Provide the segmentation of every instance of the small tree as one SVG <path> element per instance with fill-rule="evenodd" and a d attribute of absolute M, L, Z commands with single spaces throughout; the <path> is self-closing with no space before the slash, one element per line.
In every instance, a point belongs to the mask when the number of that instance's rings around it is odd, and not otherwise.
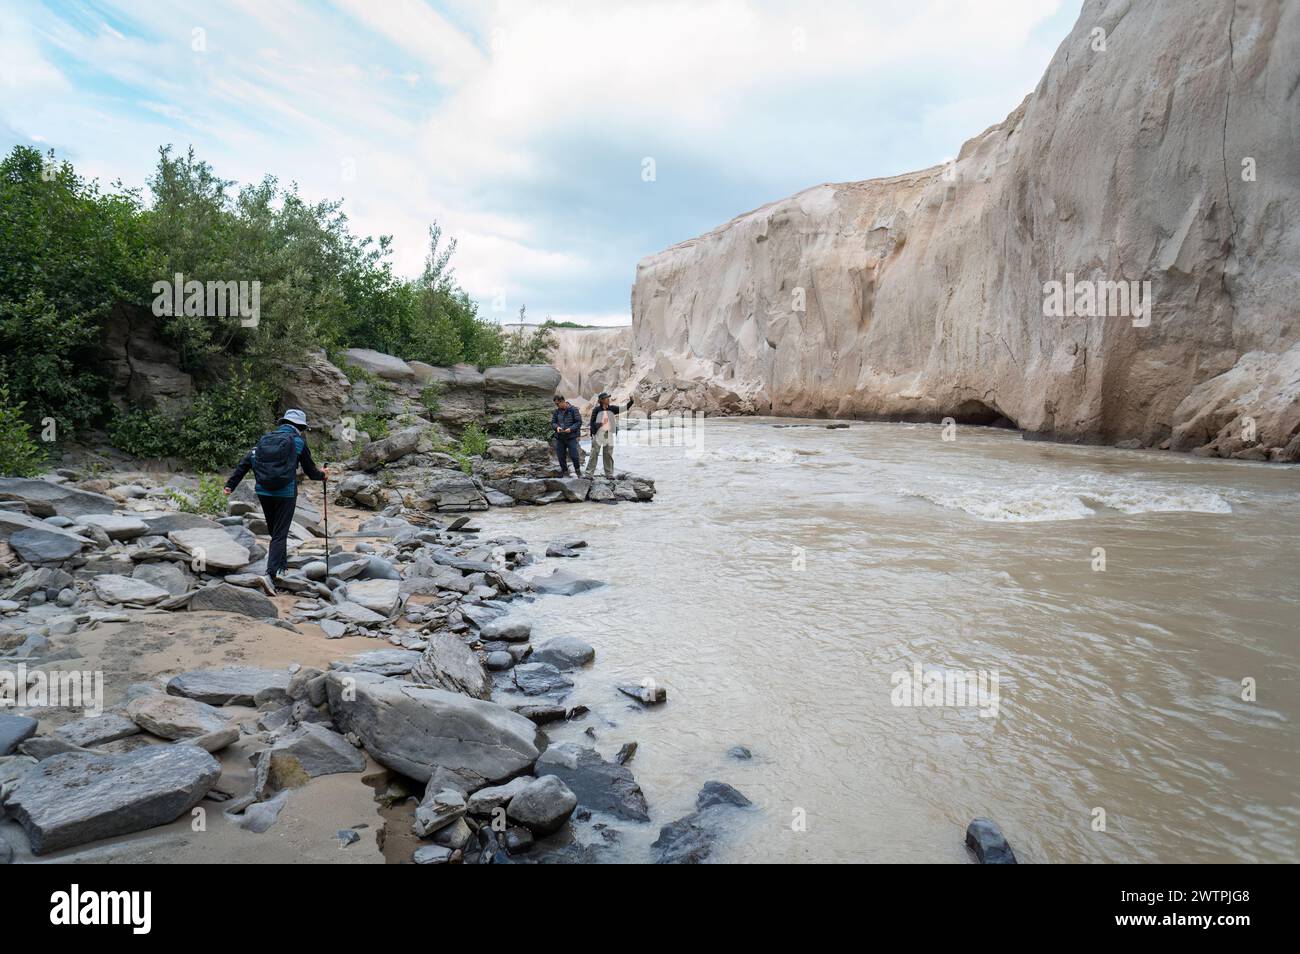
<path fill-rule="evenodd" d="M 526 327 L 526 307 L 520 306 L 518 327 L 507 336 L 503 357 L 503 364 L 550 364 L 553 352 L 559 345 L 553 330 L 556 326 L 555 322 L 548 317 L 539 327 L 531 328 Z"/>
<path fill-rule="evenodd" d="M 25 405 L 22 401 L 11 405 L 7 386 L 0 386 L 0 476 L 30 477 L 38 473 L 45 460 L 45 455 L 30 434 L 29 426 L 23 415 Z"/>

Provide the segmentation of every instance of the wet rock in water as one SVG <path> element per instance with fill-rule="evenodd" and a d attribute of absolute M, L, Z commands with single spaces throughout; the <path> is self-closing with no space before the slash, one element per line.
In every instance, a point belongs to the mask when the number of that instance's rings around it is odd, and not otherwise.
<path fill-rule="evenodd" d="M 24 773 L 7 797 L 5 807 L 26 830 L 34 854 L 41 854 L 105 838 L 152 828 L 173 821 L 188 811 L 204 797 L 220 775 L 220 764 L 208 753 L 192 745 L 147 746 L 123 755 L 107 755 L 72 753 L 55 756 Z"/>
<path fill-rule="evenodd" d="M 536 647 L 529 660 L 535 663 L 547 663 L 563 671 L 576 669 L 592 661 L 595 656 L 595 649 L 584 641 L 573 636 L 558 636 L 550 639 Z"/>
<path fill-rule="evenodd" d="M 483 510 L 488 509 L 489 503 L 479 489 L 473 478 L 458 471 L 446 470 L 437 474 L 424 482 L 416 492 L 417 505 L 425 509 L 446 513 Z"/>
<path fill-rule="evenodd" d="M 185 593 L 190 587 L 190 578 L 185 571 L 175 563 L 159 561 L 138 564 L 134 568 L 131 575 L 133 579 L 141 580 L 164 590 L 171 596 L 178 596 Z"/>
<path fill-rule="evenodd" d="M 0 713 L 0 757 L 9 755 L 17 750 L 18 746 L 34 735 L 38 727 L 37 720 L 24 716 Z"/>
<path fill-rule="evenodd" d="M 572 596 L 606 585 L 604 582 L 580 577 L 562 569 L 557 569 L 548 576 L 536 578 L 532 581 L 536 590 L 540 593 L 548 595 L 559 595 Z"/>
<path fill-rule="evenodd" d="M 426 845 L 416 850 L 412 860 L 416 864 L 444 864 L 449 862 L 453 853 L 452 849 L 437 845 Z"/>
<path fill-rule="evenodd" d="M 727 755 L 735 760 L 746 761 L 752 759 L 752 752 L 746 747 L 742 745 L 735 745 L 727 751 Z"/>
<path fill-rule="evenodd" d="M 346 588 L 346 596 L 349 601 L 360 605 L 385 618 L 392 616 L 397 610 L 400 603 L 400 584 L 394 580 L 376 579 L 374 580 L 360 580 L 349 583 Z"/>
<path fill-rule="evenodd" d="M 58 563 L 78 554 L 86 541 L 74 534 L 51 527 L 52 528 L 28 528 L 19 530 L 10 535 L 8 542 L 10 547 L 24 562 L 32 564 Z"/>
<path fill-rule="evenodd" d="M 287 691 L 291 677 L 287 670 L 237 666 L 218 669 L 197 670 L 186 672 L 172 678 L 166 685 L 166 692 L 171 695 L 192 699 L 215 706 L 233 705 L 254 706 L 254 697 L 267 690 Z"/>
<path fill-rule="evenodd" d="M 490 699 L 492 684 L 475 652 L 459 639 L 446 633 L 434 633 L 428 637 L 428 646 L 412 668 L 411 673 L 414 682 L 468 695 L 480 699 Z M 506 657 L 513 661 L 507 652 Z"/>
<path fill-rule="evenodd" d="M 435 789 L 431 780 L 416 811 L 413 829 L 417 836 L 426 837 L 444 827 L 463 817 L 467 809 L 466 797 L 458 790 L 445 788 Z"/>
<path fill-rule="evenodd" d="M 527 828 L 536 835 L 547 835 L 561 828 L 577 806 L 577 797 L 562 780 L 552 774 L 533 780 L 509 801 L 507 809 L 507 819 Z"/>
<path fill-rule="evenodd" d="M 528 695 L 561 694 L 572 688 L 573 682 L 556 667 L 547 663 L 530 662 L 517 665 L 512 672 L 516 687 L 522 692 Z"/>
<path fill-rule="evenodd" d="M 661 704 L 666 701 L 667 695 L 666 688 L 655 685 L 647 686 L 641 685 L 623 684 L 616 686 L 619 692 L 636 700 L 647 706 Z"/>
<path fill-rule="evenodd" d="M 483 788 L 470 795 L 468 802 L 468 813 L 475 815 L 492 815 L 497 808 L 506 806 L 511 800 L 535 780 L 529 776 L 521 776 L 502 785 Z"/>
<path fill-rule="evenodd" d="M 504 848 L 509 854 L 514 855 L 526 853 L 533 847 L 535 840 L 533 833 L 526 828 L 515 826 L 511 826 L 505 831 L 501 840 Z"/>
<path fill-rule="evenodd" d="M 127 705 L 126 714 L 143 730 L 161 738 L 173 740 L 202 736 L 228 727 L 229 715 L 205 703 L 161 693 L 150 693 L 134 699 Z"/>
<path fill-rule="evenodd" d="M 278 618 L 279 614 L 277 607 L 270 599 L 258 591 L 223 582 L 202 587 L 195 591 L 189 602 L 189 608 L 191 612 L 208 611 L 227 612 L 259 619 L 270 617 Z"/>
<path fill-rule="evenodd" d="M 167 533 L 168 540 L 208 570 L 236 570 L 250 563 L 249 549 L 236 541 L 219 526 L 212 529 L 202 528 L 175 530 Z"/>
<path fill-rule="evenodd" d="M 542 725 L 557 721 L 561 721 L 567 717 L 567 709 L 562 705 L 551 703 L 535 703 L 513 706 L 515 712 L 526 717 L 538 725 Z"/>
<path fill-rule="evenodd" d="M 703 786 L 697 797 L 695 811 L 661 828 L 659 836 L 652 844 L 653 858 L 657 864 L 696 864 L 707 860 L 720 838 L 727 830 L 737 809 L 747 808 L 752 804 L 745 796 L 731 786 L 721 782 L 710 781 Z"/>
<path fill-rule="evenodd" d="M 521 642 L 529 640 L 531 633 L 531 624 L 525 621 L 504 619 L 495 619 L 482 626 L 480 632 L 481 638 L 486 641 Z"/>
<path fill-rule="evenodd" d="M 638 748 L 638 743 L 634 741 L 623 744 L 615 756 L 614 761 L 620 765 L 626 765 L 634 756 Z"/>
<path fill-rule="evenodd" d="M 649 821 L 648 807 L 644 796 L 632 773 L 626 766 L 613 762 L 606 762 L 594 748 L 583 747 L 569 742 L 550 746 L 537 761 L 534 769 L 537 776 L 553 775 L 561 779 L 577 797 L 579 805 L 592 811 L 603 812 L 625 820 Z"/>
<path fill-rule="evenodd" d="M 514 657 L 508 652 L 503 650 L 499 650 L 488 653 L 485 660 L 485 666 L 488 671 L 503 671 L 513 666 L 515 662 Z"/>
<path fill-rule="evenodd" d="M 30 513 L 38 517 L 59 516 L 78 519 L 89 514 L 111 514 L 118 504 L 111 497 L 40 479 L 16 478 L 0 478 L 0 500 L 20 500 Z"/>
<path fill-rule="evenodd" d="M 133 539 L 146 534 L 149 530 L 148 526 L 139 518 L 110 514 L 89 514 L 82 517 L 79 522 L 84 526 L 97 528 L 104 532 L 110 540 L 121 541 Z"/>
<path fill-rule="evenodd" d="M 95 594 L 99 599 L 107 603 L 126 603 L 142 605 L 151 605 L 167 598 L 171 595 L 165 590 L 141 579 L 115 574 L 103 574 L 93 578 L 91 584 Z"/>
<path fill-rule="evenodd" d="M 996 823 L 989 819 L 980 817 L 971 821 L 966 831 L 965 845 L 974 853 L 980 864 L 1016 864 L 1017 860 L 1004 835 Z"/>
<path fill-rule="evenodd" d="M 141 730 L 134 721 L 118 713 L 104 713 L 97 717 L 87 717 L 61 726 L 55 730 L 55 736 L 76 746 L 89 747 L 125 738 L 139 734 Z"/>
<path fill-rule="evenodd" d="M 546 484 L 549 491 L 560 493 L 564 500 L 571 502 L 580 502 L 585 500 L 592 485 L 592 480 L 584 477 L 547 478 Z"/>
<path fill-rule="evenodd" d="M 410 673 L 419 662 L 423 654 L 417 651 L 393 648 L 377 650 L 363 651 L 344 661 L 335 661 L 330 664 L 332 670 L 348 672 L 365 672 L 388 676 L 398 676 Z"/>
<path fill-rule="evenodd" d="M 438 767 L 463 778 L 470 789 L 507 779 L 529 769 L 539 756 L 540 732 L 532 722 L 500 705 L 443 690 L 414 686 L 371 674 L 329 672 L 326 684 L 330 710 L 341 731 L 355 733 L 372 757 L 389 768 L 416 780 L 427 781 Z"/>

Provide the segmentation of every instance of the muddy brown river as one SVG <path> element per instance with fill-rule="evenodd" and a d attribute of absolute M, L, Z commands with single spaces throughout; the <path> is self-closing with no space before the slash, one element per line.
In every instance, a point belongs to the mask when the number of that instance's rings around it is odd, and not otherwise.
<path fill-rule="evenodd" d="M 572 633 L 597 647 L 596 663 L 582 672 L 568 701 L 592 706 L 592 717 L 551 731 L 553 739 L 592 742 L 608 757 L 629 740 L 640 744 L 631 764 L 651 806 L 652 825 L 628 827 L 619 853 L 643 860 L 660 825 L 689 812 L 702 782 L 720 778 L 748 795 L 758 808 L 721 846 L 717 861 L 965 862 L 964 828 L 977 814 L 994 818 L 1024 862 L 1296 862 L 1300 829 L 1300 612 L 1300 469 L 1170 454 L 1026 442 L 1015 432 L 962 426 L 949 441 L 939 425 L 859 424 L 840 430 L 768 419 L 705 421 L 695 446 L 623 446 L 616 453 L 619 467 L 657 479 L 654 503 L 514 509 L 482 516 L 484 529 L 519 534 L 532 543 L 579 535 L 590 547 L 564 567 L 610 584 L 575 597 L 545 596 L 518 611 L 534 621 L 534 639 Z M 613 686 L 646 678 L 668 687 L 668 704 L 644 712 L 623 704 Z M 739 744 L 754 753 L 747 762 L 726 754 Z"/>

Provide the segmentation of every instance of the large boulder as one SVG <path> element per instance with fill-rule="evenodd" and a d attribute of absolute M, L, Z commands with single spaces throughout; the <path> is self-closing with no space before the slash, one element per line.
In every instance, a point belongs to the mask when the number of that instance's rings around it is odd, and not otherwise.
<path fill-rule="evenodd" d="M 649 821 L 647 802 L 630 769 L 617 762 L 606 762 L 595 749 L 571 743 L 550 746 L 537 761 L 535 771 L 537 776 L 555 775 L 577 796 L 579 804 L 588 809 L 609 814 L 617 818 L 633 821 Z"/>
<path fill-rule="evenodd" d="M 214 529 L 202 528 L 175 530 L 166 534 L 169 540 L 193 559 L 200 561 L 207 570 L 233 570 L 247 565 L 250 561 L 249 549 L 234 540 L 222 527 Z"/>
<path fill-rule="evenodd" d="M 273 690 L 287 692 L 291 675 L 287 670 L 239 666 L 231 666 L 218 669 L 192 670 L 173 677 L 166 685 L 166 692 L 171 695 L 196 700 L 213 706 L 236 705 L 252 706 L 258 693 Z"/>
<path fill-rule="evenodd" d="M 135 517 L 126 516 L 115 514 L 88 514 L 78 519 L 83 526 L 95 527 L 101 530 L 112 540 L 120 541 L 133 539 L 148 532 L 148 527 L 143 521 Z"/>
<path fill-rule="evenodd" d="M 490 425 L 498 424 L 506 414 L 540 410 L 549 414 L 552 409 L 552 399 L 560 382 L 560 372 L 550 365 L 506 365 L 487 369 L 484 375 L 484 382 L 487 420 Z"/>
<path fill-rule="evenodd" d="M 708 859 L 717 843 L 738 818 L 738 810 L 750 807 L 752 803 L 741 793 L 726 783 L 711 781 L 705 784 L 697 796 L 695 811 L 662 827 L 658 838 L 652 844 L 655 862 L 662 864 L 697 864 Z"/>
<path fill-rule="evenodd" d="M 0 713 L 0 757 L 7 756 L 16 750 L 19 745 L 34 735 L 38 727 L 37 720 L 24 716 Z"/>
<path fill-rule="evenodd" d="M 58 516 L 78 519 L 88 514 L 99 513 L 112 514 L 118 503 L 107 496 L 40 479 L 6 477 L 0 479 L 0 500 L 16 500 L 22 502 L 32 514 L 39 517 Z"/>
<path fill-rule="evenodd" d="M 536 835 L 549 835 L 562 827 L 577 806 L 577 797 L 558 776 L 550 775 L 534 779 L 508 801 L 507 819 L 527 828 Z"/>
<path fill-rule="evenodd" d="M 398 431 L 382 439 L 370 442 L 362 449 L 359 459 L 359 464 L 363 470 L 374 471 L 385 464 L 399 460 L 422 449 L 427 450 L 432 446 L 429 440 L 427 425 L 415 425 Z"/>
<path fill-rule="evenodd" d="M 400 583 L 394 580 L 380 579 L 356 580 L 347 584 L 346 595 L 348 600 L 385 617 L 393 616 L 400 604 Z"/>
<path fill-rule="evenodd" d="M 351 348 L 344 351 L 344 359 L 346 363 L 382 379 L 406 383 L 414 382 L 417 378 L 414 371 L 404 360 L 369 349 Z"/>
<path fill-rule="evenodd" d="M 149 692 L 134 699 L 127 705 L 126 714 L 145 731 L 161 738 L 172 740 L 196 738 L 226 729 L 229 725 L 230 716 L 205 703 L 157 692 Z"/>
<path fill-rule="evenodd" d="M 108 837 L 149 829 L 175 820 L 200 802 L 221 774 L 221 766 L 211 754 L 194 745 L 147 746 L 123 755 L 105 755 L 71 752 L 47 758 L 23 774 L 7 797 L 4 808 L 25 828 L 34 854 L 39 855 Z"/>
<path fill-rule="evenodd" d="M 421 486 L 414 496 L 416 505 L 423 509 L 445 512 L 459 512 L 488 509 L 488 502 L 473 479 L 460 471 L 444 470 L 434 472 Z"/>
<path fill-rule="evenodd" d="M 161 334 L 160 322 L 149 309 L 123 305 L 115 309 L 106 322 L 103 341 L 104 360 L 102 368 L 108 378 L 110 399 L 121 410 L 140 407 L 155 409 L 172 416 L 180 415 L 189 409 L 195 393 L 195 386 L 191 375 L 181 370 L 181 356 L 178 349 Z"/>
<path fill-rule="evenodd" d="M 300 364 L 284 366 L 280 380 L 281 392 L 281 411 L 296 407 L 304 411 L 311 426 L 319 430 L 327 430 L 340 421 L 352 385 L 346 375 L 329 361 L 323 351 L 314 351 Z"/>
<path fill-rule="evenodd" d="M 222 582 L 202 587 L 195 591 L 189 602 L 189 608 L 191 612 L 212 611 L 233 613 L 259 619 L 278 618 L 279 612 L 274 602 L 257 590 Z"/>
<path fill-rule="evenodd" d="M 447 633 L 434 633 L 429 636 L 427 648 L 411 671 L 412 679 L 418 683 L 468 695 L 480 699 L 490 699 L 492 684 L 476 653 L 460 640 Z"/>
<path fill-rule="evenodd" d="M 483 423 L 486 411 L 484 387 L 484 375 L 472 365 L 458 364 L 448 367 L 429 367 L 422 383 L 436 387 L 439 392 L 437 405 L 432 413 L 434 420 L 458 432 L 470 423 Z"/>
<path fill-rule="evenodd" d="M 373 674 L 330 671 L 326 685 L 330 710 L 339 729 L 357 734 L 372 757 L 389 768 L 426 783 L 438 768 L 463 780 L 471 788 L 505 780 L 528 770 L 538 758 L 542 741 L 538 728 L 531 721 L 497 704 L 438 689 L 415 686 Z"/>
<path fill-rule="evenodd" d="M 54 526 L 20 529 L 10 535 L 8 541 L 10 547 L 24 562 L 36 565 L 58 563 L 78 554 L 86 542 L 83 538 Z"/>

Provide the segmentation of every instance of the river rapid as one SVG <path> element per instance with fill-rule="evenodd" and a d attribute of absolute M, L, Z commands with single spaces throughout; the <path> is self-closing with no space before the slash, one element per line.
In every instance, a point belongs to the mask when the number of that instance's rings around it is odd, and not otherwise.
<path fill-rule="evenodd" d="M 590 544 L 578 559 L 542 561 L 610 584 L 574 597 L 545 596 L 514 610 L 534 623 L 534 642 L 565 633 L 590 641 L 598 653 L 565 702 L 592 707 L 586 720 L 547 728 L 553 740 L 592 743 L 608 758 L 629 740 L 640 744 L 631 767 L 649 802 L 652 824 L 624 826 L 617 857 L 644 861 L 660 826 L 689 812 L 705 780 L 729 781 L 756 804 L 714 854 L 719 861 L 965 862 L 964 829 L 975 815 L 997 820 L 1022 862 L 1300 861 L 1300 792 L 1299 469 L 1154 452 L 1027 442 L 1016 432 L 963 426 L 947 436 L 940 425 L 868 424 L 828 430 L 824 423 L 750 418 L 704 421 L 696 446 L 620 446 L 617 467 L 655 478 L 658 496 L 650 504 L 525 506 L 480 515 L 485 536 L 516 533 L 533 545 L 576 535 Z M 667 704 L 642 711 L 613 688 L 646 679 L 667 687 Z M 972 694 L 911 692 L 946 676 L 953 687 L 970 673 Z M 726 754 L 738 744 L 754 753 L 746 762 Z M 1253 680 L 1255 701 L 1243 700 L 1243 680 Z"/>

